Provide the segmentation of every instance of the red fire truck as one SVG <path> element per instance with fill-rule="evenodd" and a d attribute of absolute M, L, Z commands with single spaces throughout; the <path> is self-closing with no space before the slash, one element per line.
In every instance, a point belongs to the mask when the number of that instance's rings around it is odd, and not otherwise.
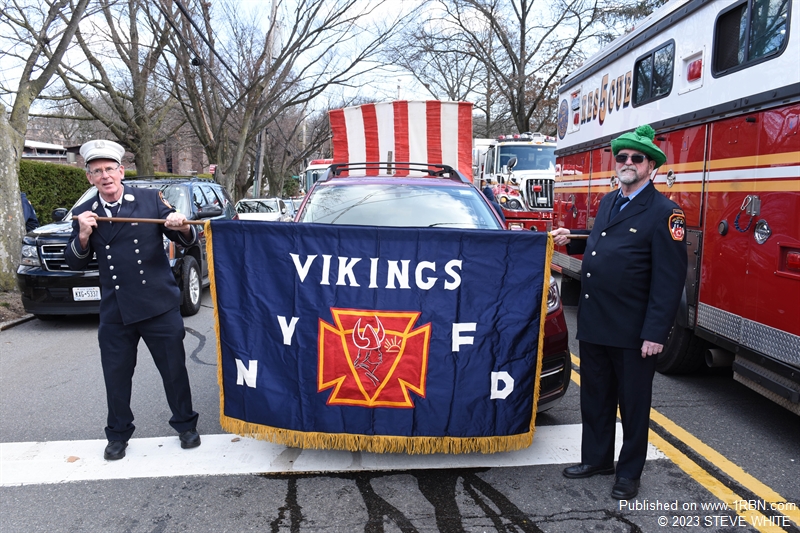
<path fill-rule="evenodd" d="M 781 0 L 673 0 L 654 13 L 631 32 L 612 43 L 564 80 L 559 97 L 557 168 L 554 201 L 556 227 L 591 229 L 601 196 L 616 188 L 610 140 L 647 122 L 657 130 L 656 142 L 667 155 L 667 162 L 653 176 L 657 189 L 683 207 L 687 217 L 687 245 L 689 268 L 682 306 L 657 367 L 663 373 L 690 372 L 704 365 L 732 365 L 735 379 L 800 415 L 800 123 L 800 7 Z M 554 256 L 554 266 L 563 273 L 561 294 L 568 299 L 579 291 L 581 261 L 560 248 Z"/>
<path fill-rule="evenodd" d="M 539 231 L 548 231 L 552 228 L 553 202 L 553 188 L 555 176 L 555 138 L 538 133 L 526 133 L 500 136 L 488 146 L 478 166 L 481 180 L 491 186 L 494 194 L 503 211 L 509 229 L 531 229 Z"/>

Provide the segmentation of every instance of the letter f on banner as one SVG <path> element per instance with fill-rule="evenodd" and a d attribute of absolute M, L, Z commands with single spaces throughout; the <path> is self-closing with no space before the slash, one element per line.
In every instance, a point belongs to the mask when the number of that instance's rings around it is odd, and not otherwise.
<path fill-rule="evenodd" d="M 452 334 L 452 351 L 456 352 L 460 351 L 460 345 L 472 345 L 474 341 L 474 336 L 461 336 L 461 332 L 475 332 L 476 330 L 477 323 L 453 323 Z"/>

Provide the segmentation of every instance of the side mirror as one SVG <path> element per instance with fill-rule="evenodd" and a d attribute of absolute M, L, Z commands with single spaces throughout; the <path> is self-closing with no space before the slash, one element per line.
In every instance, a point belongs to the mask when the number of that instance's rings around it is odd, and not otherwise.
<path fill-rule="evenodd" d="M 66 216 L 68 212 L 66 208 L 58 208 L 52 211 L 52 218 L 54 222 L 57 222 L 63 220 Z"/>
<path fill-rule="evenodd" d="M 209 205 L 198 209 L 198 214 L 199 218 L 209 218 L 223 215 L 223 211 L 221 207 L 213 205 Z"/>
<path fill-rule="evenodd" d="M 512 168 L 517 164 L 518 160 L 516 156 L 512 156 L 509 160 L 507 164 L 508 169 L 510 170 L 514 169 Z"/>

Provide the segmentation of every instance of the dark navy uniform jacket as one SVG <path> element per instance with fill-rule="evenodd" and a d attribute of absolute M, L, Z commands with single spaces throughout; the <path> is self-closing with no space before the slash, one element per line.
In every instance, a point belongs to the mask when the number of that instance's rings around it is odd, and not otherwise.
<path fill-rule="evenodd" d="M 685 219 L 679 206 L 661 194 L 650 182 L 613 220 L 609 221 L 610 210 L 618 193 L 606 194 L 601 200 L 594 226 L 587 241 L 572 241 L 568 248 L 570 254 L 581 252 L 584 245 L 582 267 L 582 291 L 579 304 L 577 339 L 595 344 L 639 350 L 644 340 L 664 344 L 672 327 L 682 295 L 687 269 L 687 249 L 685 241 Z"/>
<path fill-rule="evenodd" d="M 79 237 L 79 222 L 73 218 L 72 234 L 65 250 L 65 259 L 71 270 L 84 270 L 95 252 L 98 260 L 101 294 L 100 315 L 103 322 L 130 324 L 160 315 L 180 305 L 180 292 L 165 252 L 162 235 L 188 246 L 196 241 L 196 232 L 193 226 L 191 239 L 186 239 L 180 231 L 166 229 L 163 224 L 99 222 L 89 238 L 88 250 L 81 249 Z M 160 191 L 153 189 L 125 187 L 118 217 L 164 219 L 175 210 L 162 197 Z M 88 210 L 92 211 L 103 217 L 107 216 L 102 200 L 98 195 L 73 209 L 73 217 Z"/>

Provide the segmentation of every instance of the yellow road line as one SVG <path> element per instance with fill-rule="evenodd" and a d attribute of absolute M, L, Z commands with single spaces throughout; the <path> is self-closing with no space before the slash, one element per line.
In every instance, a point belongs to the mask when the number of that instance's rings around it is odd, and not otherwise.
<path fill-rule="evenodd" d="M 684 443 L 705 459 L 716 466 L 729 477 L 759 497 L 762 501 L 770 503 L 784 503 L 788 501 L 775 491 L 745 471 L 740 467 L 687 431 L 654 409 L 651 409 L 651 419 L 660 425 L 667 431 Z M 784 509 L 779 512 L 790 518 L 795 524 L 800 525 L 800 511 L 796 509 Z"/>
<path fill-rule="evenodd" d="M 775 491 L 746 472 L 740 467 L 656 410 L 651 408 L 651 419 L 725 474 L 740 485 L 754 494 L 764 502 L 776 504 L 787 502 L 791 504 L 797 502 L 789 502 Z M 731 491 L 729 492 L 738 498 L 731 500 L 720 497 L 707 480 L 712 478 L 716 483 L 720 483 L 685 455 L 652 431 L 650 431 L 650 441 L 660 449 L 682 469 L 721 500 L 728 504 L 730 508 L 743 516 L 747 516 L 735 508 L 735 501 L 743 499 Z M 793 509 L 774 509 L 774 511 L 789 517 L 796 525 L 800 525 L 800 512 L 795 504 Z M 674 448 L 674 452 L 695 466 L 686 465 L 687 467 L 675 460 L 656 440 Z M 580 368 L 580 359 L 571 353 L 571 363 Z M 580 377 L 573 369 L 572 380 L 580 387 Z M 699 477 L 695 476 L 694 472 L 699 473 Z M 782 528 L 774 531 L 784 531 Z"/>
<path fill-rule="evenodd" d="M 769 518 L 759 512 L 750 510 L 737 510 L 735 502 L 744 500 L 741 496 L 734 492 L 667 441 L 650 429 L 649 436 L 649 441 L 665 454 L 670 460 L 712 494 L 746 520 L 748 525 L 764 533 L 784 532 L 787 531 L 778 526 L 769 524 Z M 698 509 L 698 514 L 704 511 Z M 691 514 L 695 511 L 690 511 L 686 514 Z"/>

